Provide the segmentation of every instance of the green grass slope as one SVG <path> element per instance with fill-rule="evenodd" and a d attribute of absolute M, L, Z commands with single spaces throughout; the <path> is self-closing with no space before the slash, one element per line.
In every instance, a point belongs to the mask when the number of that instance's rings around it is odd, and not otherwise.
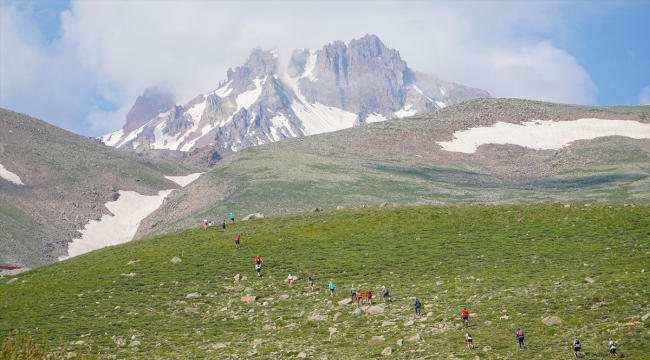
<path fill-rule="evenodd" d="M 618 351 L 627 359 L 647 359 L 650 349 L 650 320 L 640 320 L 650 309 L 650 206 L 535 204 L 529 205 L 490 205 L 377 207 L 288 215 L 230 224 L 226 231 L 198 228 L 103 249 L 2 280 L 0 284 L 0 332 L 16 331 L 79 345 L 83 351 L 109 358 L 215 358 L 292 358 L 303 352 L 311 358 L 379 358 L 384 347 L 393 347 L 392 358 L 525 359 L 559 359 L 572 357 L 571 342 L 576 335 L 581 339 L 587 360 L 607 357 L 606 341 L 611 338 L 618 342 Z M 353 315 L 356 305 L 338 306 L 352 284 L 373 290 L 376 302 L 381 303 L 380 286 L 389 287 L 393 300 L 380 315 Z M 470 329 L 477 349 L 467 350 L 458 318 L 464 306 L 471 312 Z M 514 333 L 519 326 L 526 332 L 527 349 L 518 352 Z M 263 278 L 254 276 L 254 255 L 263 256 Z M 547 326 L 540 321 L 549 315 L 563 318 L 563 324 Z M 415 296 L 423 302 L 422 316 L 415 317 L 412 306 Z M 289 273 L 300 278 L 291 289 L 283 281 Z M 367 343 L 372 336 L 384 336 L 386 343 L 372 346 Z M 326 287 L 331 278 L 337 285 L 336 296 L 330 297 Z M 306 279 L 312 274 L 316 280 L 316 291 L 308 291 Z M 240 300 L 247 293 L 258 297 L 251 305 Z M 232 238 L 241 233 L 243 246 L 236 250 Z M 234 283 L 235 274 L 247 276 L 248 280 Z M 182 258 L 182 263 L 171 264 L 172 257 Z M 407 341 L 419 333 L 420 341 Z M 186 297 L 196 292 L 200 298 Z"/>
<path fill-rule="evenodd" d="M 535 119 L 565 121 L 586 118 L 632 120 L 650 123 L 650 106 L 595 107 L 557 104 L 511 99 L 477 99 L 409 118 L 387 121 L 325 134 L 293 139 L 243 150 L 228 158 L 193 184 L 171 195 L 169 201 L 140 224 L 139 236 L 161 234 L 195 226 L 204 218 L 218 220 L 232 211 L 241 216 L 253 213 L 276 215 L 307 211 L 317 207 L 328 209 L 383 204 L 440 204 L 565 202 L 650 203 L 650 140 L 637 140 L 621 137 L 610 137 L 576 142 L 561 150 L 534 150 L 511 145 L 482 145 L 474 155 L 444 151 L 435 142 L 451 140 L 455 131 L 503 122 L 518 123 Z"/>

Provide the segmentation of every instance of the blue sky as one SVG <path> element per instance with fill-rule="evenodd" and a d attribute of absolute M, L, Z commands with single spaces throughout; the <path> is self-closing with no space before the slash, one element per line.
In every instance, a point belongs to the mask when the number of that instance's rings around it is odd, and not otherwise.
<path fill-rule="evenodd" d="M 650 103 L 650 1 L 555 1 L 371 2 L 325 2 L 129 1 L 0 1 L 0 106 L 31 115 L 81 135 L 96 136 L 121 128 L 125 114 L 147 87 L 162 86 L 173 92 L 181 105 L 199 94 L 213 90 L 225 76 L 226 69 L 243 64 L 253 47 L 276 48 L 286 55 L 295 47 L 318 48 L 335 40 L 348 40 L 375 33 L 387 46 L 397 49 L 411 68 L 451 81 L 488 90 L 494 97 L 513 97 L 565 103 L 605 105 Z"/>

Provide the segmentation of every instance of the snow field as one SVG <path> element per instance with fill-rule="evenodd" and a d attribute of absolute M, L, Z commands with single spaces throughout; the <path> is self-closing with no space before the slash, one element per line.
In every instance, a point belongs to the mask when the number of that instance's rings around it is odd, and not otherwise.
<path fill-rule="evenodd" d="M 19 176 L 16 174 L 8 170 L 1 164 L 0 165 L 0 177 L 5 179 L 18 185 L 25 185 L 21 180 Z"/>
<path fill-rule="evenodd" d="M 442 142 L 437 142 L 443 150 L 464 153 L 475 153 L 478 147 L 485 144 L 511 144 L 538 150 L 545 150 L 560 149 L 577 140 L 589 140 L 601 137 L 618 135 L 638 139 L 650 139 L 650 124 L 644 124 L 637 121 L 623 120 L 580 119 L 573 121 L 549 121 L 535 120 L 520 124 L 515 124 L 499 122 L 490 127 L 482 127 L 456 132 L 452 141 Z"/>

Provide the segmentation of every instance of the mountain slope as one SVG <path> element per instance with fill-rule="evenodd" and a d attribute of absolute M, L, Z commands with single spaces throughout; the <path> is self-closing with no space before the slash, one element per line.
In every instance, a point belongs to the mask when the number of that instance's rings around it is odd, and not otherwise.
<path fill-rule="evenodd" d="M 594 107 L 556 104 L 520 100 L 478 99 L 413 117 L 269 144 L 243 150 L 226 159 L 195 182 L 170 196 L 165 204 L 141 223 L 138 237 L 195 227 L 204 218 L 220 220 L 233 210 L 239 216 L 260 212 L 266 216 L 306 211 L 318 207 L 328 209 L 387 203 L 394 204 L 512 203 L 550 201 L 577 202 L 650 203 L 650 106 L 616 107 Z M 624 120 L 642 127 L 641 140 L 625 136 L 607 136 L 575 141 L 563 148 L 542 150 L 508 144 L 489 144 L 480 146 L 474 154 L 444 150 L 440 144 L 453 140 L 458 132 L 478 127 L 493 128 L 497 123 L 516 124 L 525 129 L 548 129 L 543 125 L 525 125 L 532 120 L 552 120 L 558 124 L 577 124 L 576 119 L 610 119 L 615 125 Z M 559 131 L 549 141 L 564 133 Z"/>
<path fill-rule="evenodd" d="M 183 106 L 173 106 L 144 123 L 129 120 L 122 130 L 101 137 L 106 144 L 125 149 L 167 149 L 188 151 L 211 144 L 236 151 L 248 147 L 290 138 L 339 130 L 349 127 L 422 113 L 471 99 L 490 96 L 487 92 L 444 81 L 432 76 L 411 70 L 396 50 L 388 48 L 374 34 L 346 43 L 336 41 L 318 50 L 298 49 L 287 62 L 280 58 L 277 51 L 254 50 L 244 65 L 228 72 L 226 82 L 213 91 L 198 96 Z M 143 113 L 139 109 L 150 109 L 142 98 L 138 98 L 132 113 Z"/>
<path fill-rule="evenodd" d="M 4 174 L 0 174 L 0 264 L 31 266 L 51 262 L 66 254 L 68 245 L 91 220 L 96 220 L 111 212 L 103 204 L 119 199 L 119 191 L 134 191 L 144 195 L 155 195 L 161 190 L 178 188 L 177 184 L 164 178 L 164 175 L 181 175 L 197 170 L 192 166 L 138 157 L 103 145 L 95 140 L 76 135 L 31 117 L 0 108 L 0 163 L 5 170 Z M 8 180 L 7 171 L 20 179 L 20 183 Z"/>

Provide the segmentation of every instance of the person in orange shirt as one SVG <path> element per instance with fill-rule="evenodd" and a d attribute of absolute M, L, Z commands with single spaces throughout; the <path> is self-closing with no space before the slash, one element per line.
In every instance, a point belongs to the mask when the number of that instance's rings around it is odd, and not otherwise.
<path fill-rule="evenodd" d="M 235 242 L 236 248 L 240 248 L 241 237 L 242 236 L 238 234 L 235 238 Z"/>
<path fill-rule="evenodd" d="M 372 304 L 372 294 L 370 290 L 368 289 L 366 289 L 365 294 L 367 300 L 369 304 Z"/>
<path fill-rule="evenodd" d="M 461 317 L 465 327 L 467 328 L 468 326 L 468 320 L 469 314 L 467 309 L 465 307 L 462 311 L 462 313 Z"/>

